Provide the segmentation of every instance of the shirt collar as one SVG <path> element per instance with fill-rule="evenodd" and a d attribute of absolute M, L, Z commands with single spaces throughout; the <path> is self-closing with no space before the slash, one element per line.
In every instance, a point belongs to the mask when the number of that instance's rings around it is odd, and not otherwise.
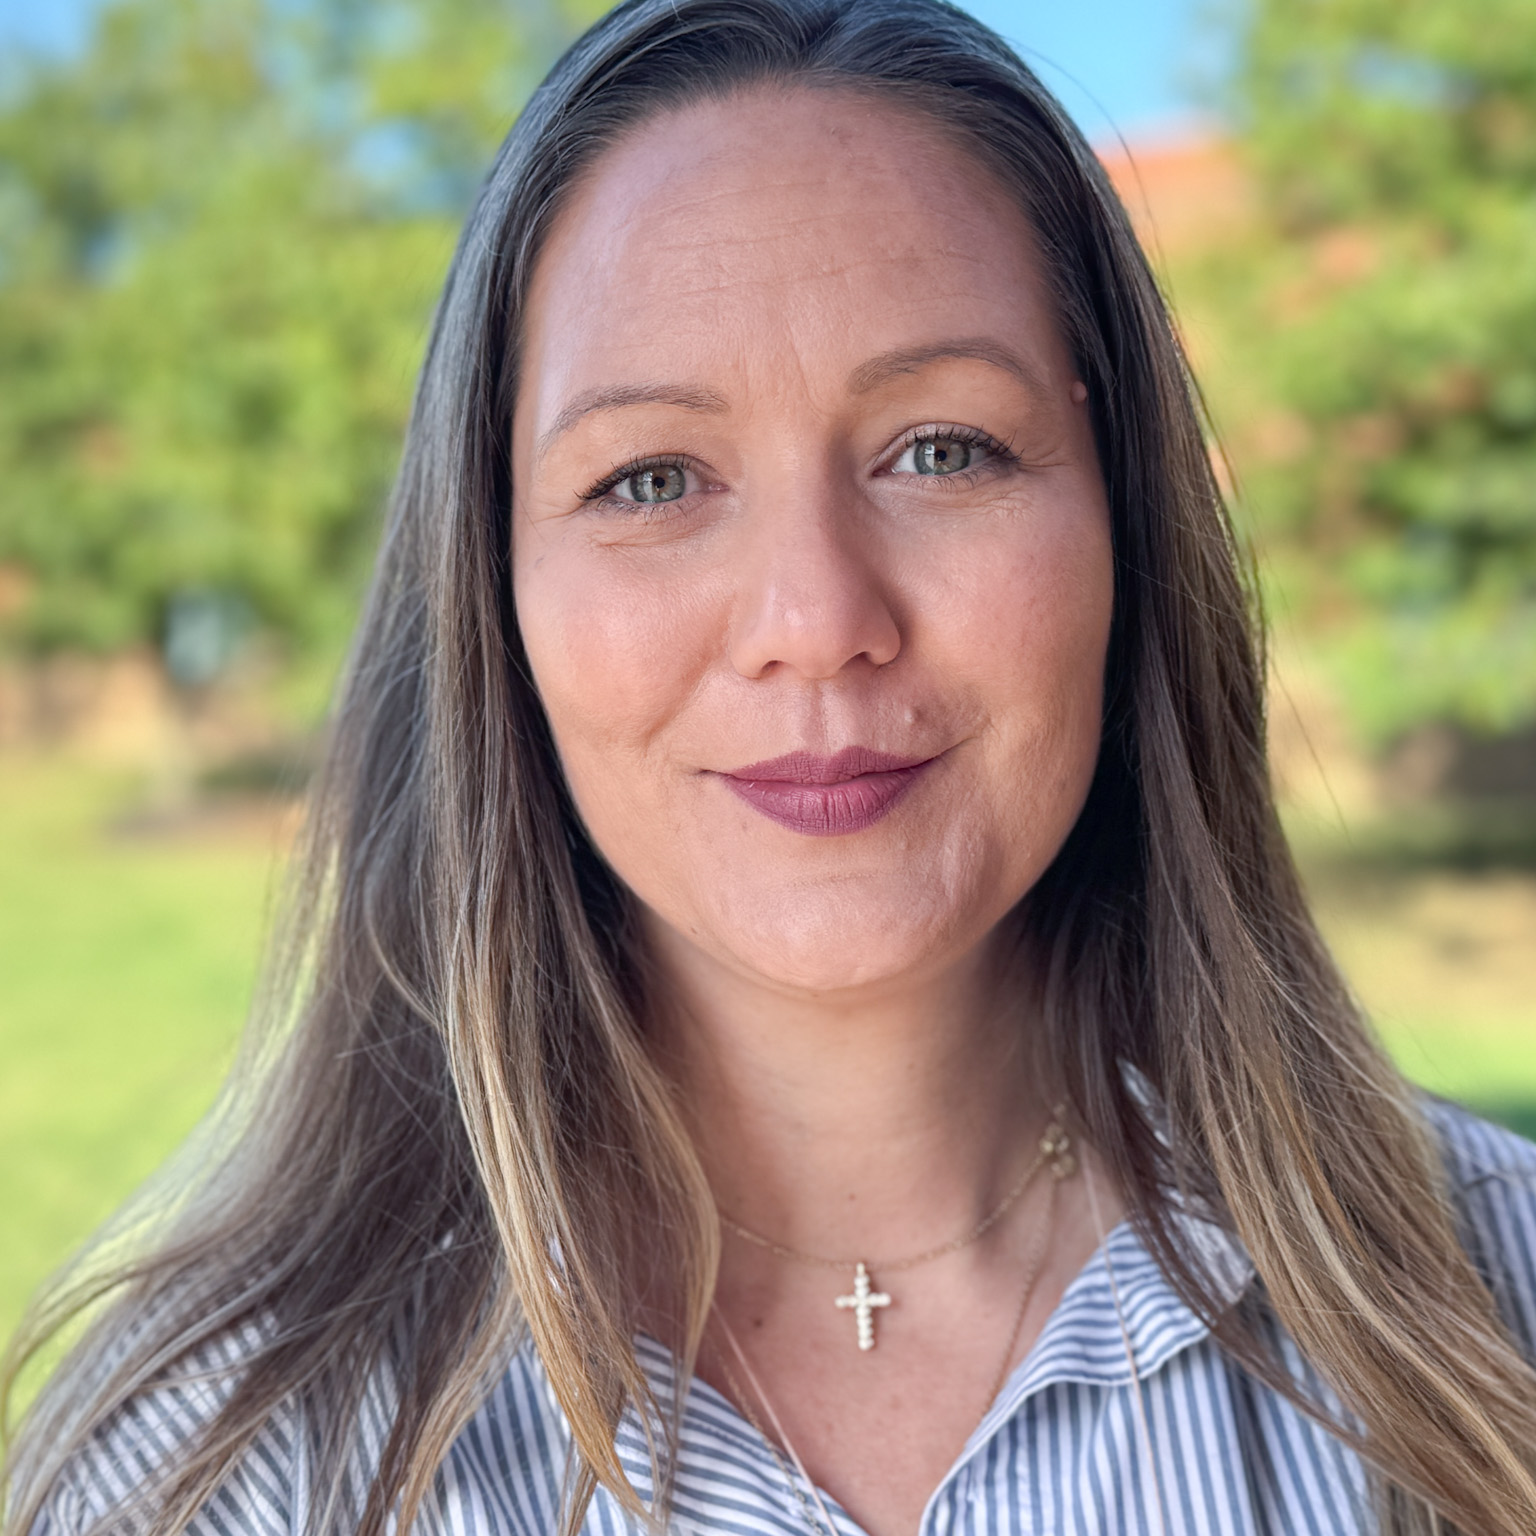
<path fill-rule="evenodd" d="M 1071 1383 L 1121 1388 L 1156 1373 L 1178 1354 L 1209 1336 L 1210 1327 L 1173 1288 L 1129 1220 L 1115 1227 L 1066 1290 L 1043 1331 L 967 1443 L 967 1454 L 987 1441 L 1035 1395 L 1054 1385 Z M 1254 1278 L 1254 1264 L 1236 1238 L 1213 1224 L 1175 1209 L 1171 1218 L 1199 1259 L 1223 1304 L 1230 1307 Z"/>
<path fill-rule="evenodd" d="M 1135 1379 L 1145 1380 L 1209 1334 L 1210 1328 L 1176 1292 L 1129 1221 L 1116 1225 L 1066 1290 L 1043 1331 L 973 1433 L 951 1474 L 955 1473 L 1036 1395 L 1058 1384 L 1081 1384 L 1123 1389 Z M 684 1443 L 679 1474 L 685 1481 L 699 1435 L 759 1458 L 762 1443 L 732 1405 L 704 1381 L 694 1381 L 684 1409 Z M 1239 1242 L 1219 1227 L 1175 1209 L 1173 1218 L 1227 1306 L 1236 1301 L 1254 1277 L 1254 1266 Z M 643 1500 L 652 1497 L 648 1444 L 632 1408 L 620 1425 L 616 1449 L 625 1472 Z M 665 1346 L 643 1335 L 637 1341 L 637 1355 L 664 1414 L 670 1411 L 675 1385 L 675 1361 Z M 763 1467 L 768 1484 L 775 1485 L 780 1475 L 777 1467 Z"/>

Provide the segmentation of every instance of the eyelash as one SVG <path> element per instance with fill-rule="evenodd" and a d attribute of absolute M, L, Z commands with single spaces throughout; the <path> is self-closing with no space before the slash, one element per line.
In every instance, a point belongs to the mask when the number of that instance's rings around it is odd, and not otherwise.
<path fill-rule="evenodd" d="M 601 501 L 621 482 L 647 470 L 674 468 L 686 471 L 691 463 L 685 456 L 673 454 L 664 454 L 643 457 L 629 462 L 612 470 L 579 496 L 583 503 L 591 503 Z M 648 504 L 625 502 L 621 504 L 627 508 L 646 510 Z"/>
<path fill-rule="evenodd" d="M 920 442 L 928 440 L 952 441 L 982 447 L 1001 464 L 1012 465 L 1018 463 L 1018 456 L 1009 445 L 978 429 L 955 424 L 931 423 L 910 430 L 903 436 L 892 458 L 897 461 L 906 451 Z M 969 483 L 987 467 L 983 465 L 976 470 L 963 470 L 942 476 L 922 477 L 940 483 Z"/>
<path fill-rule="evenodd" d="M 901 439 L 890 459 L 897 460 L 910 448 L 925 440 L 947 440 L 981 446 L 1003 463 L 1015 463 L 1018 457 L 1006 444 L 979 429 L 949 424 L 929 424 L 908 431 Z M 684 455 L 664 454 L 640 458 L 616 467 L 580 495 L 582 503 L 596 503 L 606 497 L 618 484 L 644 471 L 664 468 L 689 469 L 691 463 Z M 971 481 L 976 471 L 963 470 L 951 475 L 931 478 L 946 481 Z M 622 501 L 624 508 L 645 510 L 647 504 Z"/>

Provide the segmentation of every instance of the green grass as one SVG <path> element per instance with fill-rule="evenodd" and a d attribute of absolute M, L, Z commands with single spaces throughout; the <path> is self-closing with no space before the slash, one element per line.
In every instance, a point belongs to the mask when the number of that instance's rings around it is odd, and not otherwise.
<path fill-rule="evenodd" d="M 231 1054 L 249 999 L 275 876 L 277 839 L 274 819 L 214 820 L 195 831 L 132 835 L 110 830 L 133 804 L 137 786 L 125 776 L 77 762 L 0 759 L 0 1220 L 0 1339 L 10 1332 L 30 1292 L 182 1139 L 211 1099 Z M 1529 870 L 1375 865 L 1338 846 L 1313 846 L 1304 860 L 1324 928 L 1399 1059 L 1417 1079 L 1536 1134 L 1536 878 Z"/>
<path fill-rule="evenodd" d="M 0 1220 L 0 1339 L 9 1335 L 29 1293 L 185 1136 L 208 1104 L 229 1061 L 252 990 L 274 869 L 273 838 L 251 829 L 192 839 L 113 835 L 106 829 L 131 803 L 134 785 L 121 776 L 69 762 L 0 760 Z"/>
<path fill-rule="evenodd" d="M 1336 859 L 1311 872 L 1314 908 L 1335 952 L 1392 1052 L 1409 1076 L 1429 1088 L 1466 1103 L 1532 1137 L 1536 1137 L 1536 878 L 1526 869 L 1389 868 L 1340 865 Z"/>

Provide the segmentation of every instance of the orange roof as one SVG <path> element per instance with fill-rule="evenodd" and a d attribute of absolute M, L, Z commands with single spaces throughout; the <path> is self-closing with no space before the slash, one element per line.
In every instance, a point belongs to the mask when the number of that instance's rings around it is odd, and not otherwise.
<path fill-rule="evenodd" d="M 1243 223 L 1254 206 L 1248 177 L 1232 144 L 1220 138 L 1213 136 L 1100 147 L 1100 154 L 1141 238 L 1152 253 L 1183 250 L 1212 241 Z"/>

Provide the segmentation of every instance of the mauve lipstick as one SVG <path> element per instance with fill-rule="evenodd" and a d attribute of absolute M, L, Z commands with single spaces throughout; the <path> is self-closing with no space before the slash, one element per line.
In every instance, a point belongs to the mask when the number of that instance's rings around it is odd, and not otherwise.
<path fill-rule="evenodd" d="M 721 774 L 727 786 L 754 809 L 789 830 L 811 836 L 832 836 L 861 831 L 884 817 L 935 758 L 903 757 L 854 745 L 829 756 L 797 751 Z"/>

